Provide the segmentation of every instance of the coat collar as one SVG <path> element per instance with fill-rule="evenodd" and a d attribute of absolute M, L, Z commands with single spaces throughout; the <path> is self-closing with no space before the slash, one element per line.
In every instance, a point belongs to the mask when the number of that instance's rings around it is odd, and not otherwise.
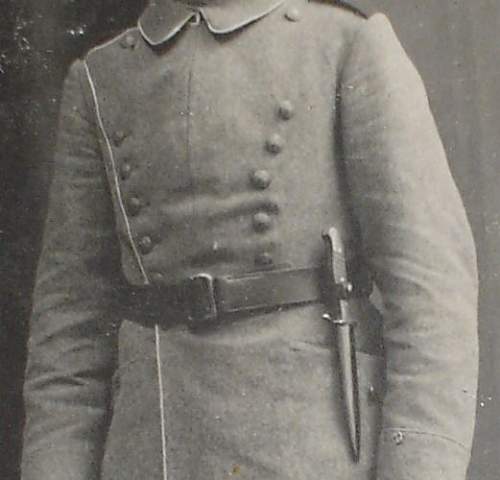
<path fill-rule="evenodd" d="M 151 0 L 139 21 L 139 30 L 150 45 L 158 45 L 173 37 L 192 18 L 196 16 L 197 12 L 200 12 L 208 27 L 212 33 L 219 34 L 229 33 L 263 17 L 284 3 L 287 0 L 201 0 L 197 1 L 189 0 Z"/>

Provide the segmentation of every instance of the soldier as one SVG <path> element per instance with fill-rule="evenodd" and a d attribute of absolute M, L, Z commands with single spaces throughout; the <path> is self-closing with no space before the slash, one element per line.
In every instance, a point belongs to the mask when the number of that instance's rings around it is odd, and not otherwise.
<path fill-rule="evenodd" d="M 27 416 L 23 460 L 23 480 L 89 480 L 304 479 L 457 480 L 466 478 L 474 421 L 477 372 L 476 311 L 477 284 L 474 247 L 464 209 L 451 176 L 421 80 L 398 41 L 387 18 L 352 1 L 262 0 L 155 0 L 148 6 L 137 25 L 72 65 L 65 83 L 53 186 L 35 293 L 25 391 Z M 369 298 L 372 278 L 382 300 L 380 315 Z M 343 334 L 355 331 L 356 351 L 348 350 L 353 340 Z M 343 315 L 331 316 L 336 304 Z"/>

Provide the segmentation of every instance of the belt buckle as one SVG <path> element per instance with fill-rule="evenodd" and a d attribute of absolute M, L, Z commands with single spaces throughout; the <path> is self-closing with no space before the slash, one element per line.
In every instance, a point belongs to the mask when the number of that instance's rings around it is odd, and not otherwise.
<path fill-rule="evenodd" d="M 200 273 L 190 277 L 187 285 L 185 298 L 188 315 L 188 321 L 191 327 L 194 327 L 207 324 L 217 318 L 218 312 L 215 280 L 213 276 L 207 273 Z"/>

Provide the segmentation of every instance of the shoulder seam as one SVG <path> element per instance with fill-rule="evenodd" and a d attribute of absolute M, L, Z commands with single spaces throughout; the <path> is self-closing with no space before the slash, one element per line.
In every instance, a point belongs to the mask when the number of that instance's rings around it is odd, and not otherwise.
<path fill-rule="evenodd" d="M 83 59 L 78 60 L 78 72 L 77 70 L 79 85 L 82 96 L 88 115 L 87 122 L 92 122 L 96 127 L 93 117 L 94 111 L 90 104 L 89 94 L 90 94 L 89 90 L 85 84 L 84 86 L 84 81 L 83 76 L 84 78 L 86 67 L 86 61 Z"/>
<path fill-rule="evenodd" d="M 371 7 L 364 8 L 355 4 L 360 3 L 365 3 L 355 0 L 351 1 L 347 0 L 311 0 L 321 3 L 329 4 L 333 7 L 342 8 L 347 10 L 359 17 L 367 20 L 370 16 L 378 11 L 376 8 Z"/>
<path fill-rule="evenodd" d="M 334 3 L 338 6 L 346 9 L 352 12 L 356 15 L 365 19 L 367 19 L 368 15 L 364 12 L 358 8 L 353 6 L 346 2 L 342 0 L 335 0 Z"/>
<path fill-rule="evenodd" d="M 365 25 L 364 21 L 356 30 L 353 34 L 346 48 L 342 59 L 340 63 L 339 76 L 339 80 L 342 80 L 344 75 L 344 70 L 351 56 L 354 47 L 357 42 L 359 37 L 362 30 Z M 367 18 L 367 22 L 370 20 Z"/>

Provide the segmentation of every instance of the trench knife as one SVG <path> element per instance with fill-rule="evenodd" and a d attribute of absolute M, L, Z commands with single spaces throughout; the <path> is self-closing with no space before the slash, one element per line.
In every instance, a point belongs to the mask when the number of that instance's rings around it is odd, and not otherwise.
<path fill-rule="evenodd" d="M 326 249 L 327 267 L 327 289 L 326 302 L 327 311 L 322 318 L 329 321 L 335 326 L 335 333 L 344 408 L 347 431 L 354 461 L 358 463 L 360 454 L 360 437 L 361 433 L 360 420 L 359 392 L 354 332 L 354 324 L 349 315 L 347 302 L 352 295 L 353 287 L 347 278 L 346 260 L 342 240 L 336 228 L 332 227 L 322 234 Z"/>

